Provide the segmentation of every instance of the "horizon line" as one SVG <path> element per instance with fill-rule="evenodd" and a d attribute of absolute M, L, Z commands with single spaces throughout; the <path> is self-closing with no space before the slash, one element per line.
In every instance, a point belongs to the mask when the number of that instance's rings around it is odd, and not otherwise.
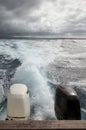
<path fill-rule="evenodd" d="M 45 37 L 33 36 L 35 37 L 31 36 L 0 36 L 0 39 L 86 39 L 86 37 Z"/>

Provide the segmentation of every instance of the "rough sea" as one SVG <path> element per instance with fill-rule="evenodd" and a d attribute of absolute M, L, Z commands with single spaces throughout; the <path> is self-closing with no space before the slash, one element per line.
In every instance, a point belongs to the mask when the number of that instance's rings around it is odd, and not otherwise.
<path fill-rule="evenodd" d="M 7 103 L 6 96 L 7 98 L 7 93 L 11 85 L 15 83 L 21 83 L 26 84 L 29 90 L 30 94 L 30 107 L 31 111 L 30 116 L 32 120 L 54 120 L 56 119 L 54 109 L 54 101 L 55 91 L 56 85 L 61 84 L 61 83 L 69 85 L 69 86 L 74 88 L 78 95 L 80 100 L 81 112 L 81 114 L 82 120 L 86 119 L 86 40 L 84 39 L 53 39 L 55 40 L 43 39 L 23 40 L 15 39 L 11 40 L 3 39 L 4 40 L 0 40 L 0 119 L 3 120 L 6 118 L 7 114 Z"/>

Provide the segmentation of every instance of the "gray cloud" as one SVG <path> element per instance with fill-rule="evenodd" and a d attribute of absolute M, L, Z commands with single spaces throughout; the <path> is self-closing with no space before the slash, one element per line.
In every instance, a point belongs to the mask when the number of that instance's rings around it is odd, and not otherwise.
<path fill-rule="evenodd" d="M 38 5 L 40 5 L 38 4 L 42 1 L 38 0 L 0 0 L 0 5 L 3 6 L 8 10 L 15 10 L 17 8 L 29 8 L 29 9 Z"/>
<path fill-rule="evenodd" d="M 66 34 L 64 33 L 73 34 L 85 34 L 86 32 L 85 25 L 86 27 L 86 1 L 84 0 L 71 0 L 48 0 L 0 0 L 0 34 L 5 35 L 9 34 L 12 35 L 27 35 L 32 34 L 37 35 L 42 34 L 40 35 L 57 34 Z"/>

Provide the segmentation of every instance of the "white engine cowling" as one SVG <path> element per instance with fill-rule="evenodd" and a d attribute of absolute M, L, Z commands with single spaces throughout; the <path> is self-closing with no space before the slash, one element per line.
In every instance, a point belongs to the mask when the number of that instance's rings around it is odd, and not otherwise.
<path fill-rule="evenodd" d="M 13 120 L 26 120 L 30 118 L 30 104 L 29 93 L 26 85 L 22 84 L 13 84 L 10 88 L 9 92 L 7 96 L 7 115 L 8 119 Z"/>

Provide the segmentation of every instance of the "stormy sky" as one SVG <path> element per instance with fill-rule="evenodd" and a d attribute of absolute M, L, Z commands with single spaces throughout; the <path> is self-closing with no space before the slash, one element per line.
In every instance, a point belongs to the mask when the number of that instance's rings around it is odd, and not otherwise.
<path fill-rule="evenodd" d="M 67 36 L 74 35 L 85 35 L 86 33 L 86 0 L 0 0 L 0 35 L 10 35 L 14 36 L 19 35 L 69 35 Z"/>

